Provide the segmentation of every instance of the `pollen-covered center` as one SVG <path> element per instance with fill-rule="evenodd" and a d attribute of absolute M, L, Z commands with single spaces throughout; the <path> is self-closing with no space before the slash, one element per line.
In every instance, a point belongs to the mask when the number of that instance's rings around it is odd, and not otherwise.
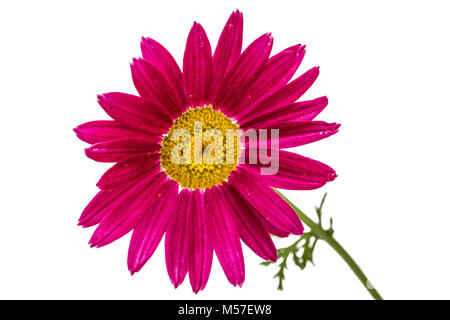
<path fill-rule="evenodd" d="M 170 178 L 178 182 L 179 186 L 194 189 L 206 189 L 213 186 L 219 185 L 228 178 L 231 172 L 235 170 L 238 162 L 240 149 L 238 125 L 219 111 L 213 109 L 211 105 L 199 107 L 190 108 L 175 120 L 167 135 L 163 138 L 161 153 L 161 165 Z"/>

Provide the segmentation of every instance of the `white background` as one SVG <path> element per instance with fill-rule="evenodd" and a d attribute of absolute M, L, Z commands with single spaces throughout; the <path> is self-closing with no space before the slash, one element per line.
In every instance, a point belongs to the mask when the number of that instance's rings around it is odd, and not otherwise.
<path fill-rule="evenodd" d="M 0 131 L 1 137 L 0 182 L 0 298 L 189 298 L 302 299 L 369 298 L 368 294 L 341 259 L 324 243 L 319 243 L 315 255 L 316 266 L 301 272 L 291 264 L 283 291 L 279 292 L 272 277 L 277 269 L 259 266 L 260 259 L 245 248 L 246 280 L 242 289 L 228 285 L 216 259 L 206 290 L 194 296 L 187 281 L 175 291 L 166 274 L 162 245 L 141 272 L 131 278 L 125 265 L 130 234 L 106 248 L 90 249 L 87 243 L 93 230 L 76 227 L 79 214 L 96 192 L 95 183 L 109 165 L 95 163 L 83 155 L 85 144 L 75 138 L 72 128 L 84 122 L 108 118 L 96 103 L 96 94 L 111 91 L 135 93 L 128 67 L 132 57 L 139 56 L 140 36 L 150 36 L 163 43 L 181 64 L 186 38 L 194 19 L 204 25 L 214 49 L 222 28 L 231 12 L 238 7 L 244 14 L 244 46 L 263 33 L 271 31 L 275 39 L 273 53 L 296 43 L 307 44 L 307 53 L 299 72 L 321 65 L 321 76 L 304 99 L 327 94 L 330 103 L 319 119 L 342 123 L 340 134 L 297 150 L 303 154 L 334 166 L 340 177 L 320 190 L 285 192 L 299 207 L 311 214 L 326 190 L 329 194 L 324 216 L 335 218 L 336 237 L 355 258 L 385 298 L 449 298 L 450 270 L 449 244 L 450 216 L 448 201 L 449 161 L 449 90 L 450 58 L 448 4 L 444 1 L 297 1 L 2 1 L 0 5 Z M 292 242 L 291 238 L 277 243 L 283 245 Z"/>

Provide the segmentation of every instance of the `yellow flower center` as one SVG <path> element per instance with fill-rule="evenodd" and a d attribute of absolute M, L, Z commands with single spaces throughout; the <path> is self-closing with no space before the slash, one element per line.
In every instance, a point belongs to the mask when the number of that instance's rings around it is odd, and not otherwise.
<path fill-rule="evenodd" d="M 211 105 L 187 109 L 178 119 L 176 119 L 162 142 L 161 157 L 161 165 L 170 178 L 178 182 L 179 186 L 194 189 L 205 189 L 222 184 L 237 167 L 240 152 L 239 133 L 239 126 L 221 112 L 213 109 Z"/>

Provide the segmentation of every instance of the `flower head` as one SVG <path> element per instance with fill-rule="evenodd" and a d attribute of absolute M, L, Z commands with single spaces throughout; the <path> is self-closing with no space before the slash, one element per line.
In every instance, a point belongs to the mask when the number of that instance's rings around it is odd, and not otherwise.
<path fill-rule="evenodd" d="M 131 67 L 132 77 L 139 96 L 116 92 L 98 95 L 98 103 L 113 120 L 91 121 L 74 129 L 78 137 L 91 145 L 85 154 L 95 161 L 116 163 L 101 177 L 97 185 L 101 189 L 84 210 L 78 222 L 85 228 L 99 224 L 90 241 L 91 246 L 102 247 L 133 231 L 128 256 L 128 268 L 132 274 L 140 270 L 151 257 L 164 235 L 166 263 L 169 276 L 175 287 L 179 286 L 188 274 L 193 291 L 197 293 L 205 287 L 209 276 L 214 251 L 231 285 L 241 286 L 245 276 L 241 240 L 263 259 L 276 261 L 277 251 L 269 234 L 282 237 L 303 232 L 302 224 L 292 209 L 272 188 L 303 190 L 319 188 L 336 177 L 334 170 L 326 165 L 283 149 L 313 142 L 337 133 L 339 124 L 312 120 L 327 106 L 327 97 L 297 102 L 318 77 L 319 69 L 315 67 L 290 82 L 305 55 L 305 46 L 294 45 L 271 57 L 273 37 L 266 33 L 254 41 L 241 53 L 242 45 L 243 20 L 241 12 L 235 10 L 226 23 L 213 54 L 206 33 L 200 24 L 194 23 L 187 40 L 182 71 L 168 51 L 153 39 L 143 38 L 141 44 L 143 58 L 133 60 Z"/>

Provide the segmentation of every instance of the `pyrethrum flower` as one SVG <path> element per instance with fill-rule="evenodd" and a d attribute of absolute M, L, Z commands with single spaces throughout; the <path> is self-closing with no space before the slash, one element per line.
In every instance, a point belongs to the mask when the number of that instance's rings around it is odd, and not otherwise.
<path fill-rule="evenodd" d="M 243 15 L 237 10 L 230 17 L 223 30 L 213 55 L 207 35 L 200 24 L 194 23 L 188 37 L 181 70 L 169 52 L 153 39 L 143 38 L 141 44 L 143 58 L 134 59 L 131 66 L 132 78 L 139 96 L 116 92 L 98 95 L 98 103 L 113 120 L 92 121 L 81 125 L 74 129 L 78 137 L 93 146 L 86 149 L 86 155 L 95 161 L 116 163 L 102 176 L 97 185 L 101 190 L 86 207 L 79 220 L 80 225 L 87 227 L 99 224 L 90 241 L 92 247 L 103 247 L 133 230 L 128 256 L 128 268 L 132 274 L 140 270 L 151 257 L 164 235 L 166 264 L 170 279 L 175 287 L 179 286 L 188 274 L 193 291 L 197 293 L 205 287 L 209 277 L 214 251 L 231 285 L 241 286 L 245 276 L 241 240 L 263 259 L 276 261 L 277 253 L 270 234 L 282 237 L 303 232 L 302 224 L 292 209 L 272 188 L 303 190 L 319 188 L 336 177 L 335 171 L 327 165 L 282 149 L 308 144 L 335 134 L 338 130 L 338 124 L 312 120 L 328 105 L 326 97 L 296 103 L 318 77 L 319 68 L 313 68 L 290 82 L 305 55 L 305 46 L 295 44 L 270 58 L 273 40 L 270 34 L 265 34 L 254 41 L 242 52 Z M 225 134 L 226 130 L 277 129 L 279 148 L 270 157 L 275 155 L 278 166 L 275 174 L 262 174 L 261 169 L 268 165 L 261 155 L 257 162 L 243 163 L 238 158 L 246 158 L 255 146 L 247 142 L 228 141 L 227 148 L 235 151 L 231 162 L 223 163 L 202 157 L 199 161 L 177 163 L 172 156 L 178 153 L 177 144 L 184 139 L 174 136 L 178 128 L 186 131 L 193 136 L 199 133 L 204 139 L 199 145 L 193 140 L 184 140 L 184 146 L 193 151 L 192 156 L 207 149 L 214 139 L 204 137 L 209 128 Z M 264 141 L 269 144 L 273 138 L 270 134 Z M 196 123 L 203 126 L 196 129 Z"/>

